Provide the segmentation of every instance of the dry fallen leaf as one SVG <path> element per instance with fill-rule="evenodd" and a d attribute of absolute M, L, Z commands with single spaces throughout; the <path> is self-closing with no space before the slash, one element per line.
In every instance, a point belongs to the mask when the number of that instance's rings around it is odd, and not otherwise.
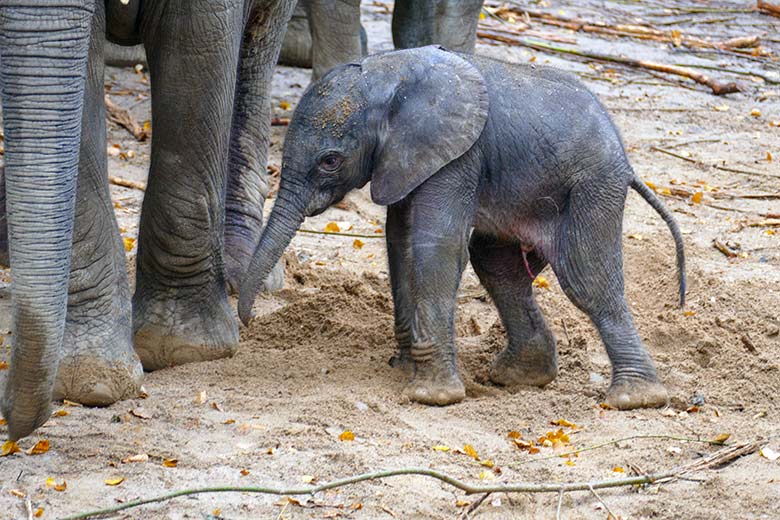
<path fill-rule="evenodd" d="M 229 418 L 231 419 L 226 419 L 222 424 L 228 425 L 233 424 L 236 422 L 235 419 Z"/>
<path fill-rule="evenodd" d="M 128 252 L 132 251 L 135 245 L 136 240 L 134 238 L 128 237 L 123 237 L 123 241 L 125 250 Z"/>
<path fill-rule="evenodd" d="M 780 457 L 780 453 L 775 451 L 768 447 L 763 447 L 759 452 L 760 455 L 765 458 L 772 462 L 778 460 Z"/>
<path fill-rule="evenodd" d="M 448 446 L 444 445 L 434 445 L 432 448 L 433 450 L 442 452 L 446 452 L 450 451 L 450 448 Z"/>
<path fill-rule="evenodd" d="M 53 477 L 48 477 L 45 483 L 47 487 L 53 488 L 55 491 L 62 492 L 67 489 L 67 484 L 65 480 L 58 484 Z"/>
<path fill-rule="evenodd" d="M 495 480 L 495 475 L 490 471 L 481 471 L 479 474 L 479 479 L 482 480 L 486 480 L 490 481 Z"/>
<path fill-rule="evenodd" d="M 326 232 L 340 232 L 341 230 L 339 226 L 336 222 L 329 222 L 325 225 L 324 230 Z"/>
<path fill-rule="evenodd" d="M 5 370 L 9 368 L 9 366 L 8 362 L 4 361 L 0 361 L 0 370 Z M 2 338 L 3 337 L 0 337 L 0 341 Z"/>
<path fill-rule="evenodd" d="M 548 280 L 544 276 L 540 275 L 538 275 L 533 281 L 532 285 L 535 287 L 543 289 L 549 289 L 550 287 Z"/>
<path fill-rule="evenodd" d="M 759 109 L 755 108 L 750 111 L 750 115 L 754 117 L 759 117 L 761 116 L 761 112 Z"/>
<path fill-rule="evenodd" d="M 136 417 L 143 419 L 150 419 L 151 415 L 148 411 L 141 407 L 140 407 L 135 408 L 130 410 L 130 414 Z"/>
<path fill-rule="evenodd" d="M 568 466 L 575 466 L 576 464 L 575 462 L 569 459 L 565 461 L 564 464 Z"/>
<path fill-rule="evenodd" d="M 683 315 L 687 317 L 693 316 L 697 313 L 696 312 L 691 310 L 687 310 L 683 312 Z"/>
<path fill-rule="evenodd" d="M 354 441 L 355 439 L 355 435 L 352 431 L 348 430 L 344 430 L 339 436 L 339 440 L 342 441 Z"/>
<path fill-rule="evenodd" d="M 732 435 L 729 433 L 723 433 L 721 434 L 720 434 L 714 439 L 712 441 L 713 444 L 723 445 L 730 437 Z"/>
<path fill-rule="evenodd" d="M 468 501 L 457 499 L 455 505 L 460 508 L 469 506 L 471 503 Z"/>
<path fill-rule="evenodd" d="M 629 239 L 633 239 L 641 241 L 644 240 L 644 236 L 642 234 L 636 233 L 632 233 L 634 234 L 629 234 L 628 237 Z"/>
<path fill-rule="evenodd" d="M 486 460 L 480 461 L 480 465 L 484 466 L 488 468 L 493 468 L 495 465 L 493 461 L 488 459 L 489 460 Z"/>
<path fill-rule="evenodd" d="M 26 493 L 24 491 L 16 489 L 9 489 L 9 494 L 20 498 L 24 498 L 26 497 Z"/>
<path fill-rule="evenodd" d="M 44 509 L 45 508 L 40 507 L 38 508 L 37 508 L 33 514 L 33 515 L 35 518 L 39 518 L 43 515 Z"/>
<path fill-rule="evenodd" d="M 116 486 L 122 483 L 125 479 L 122 477 L 116 477 L 118 478 L 113 478 L 104 480 L 104 483 L 109 486 Z"/>
<path fill-rule="evenodd" d="M 73 407 L 82 407 L 84 406 L 80 403 L 68 400 L 69 399 L 63 399 L 63 404 L 64 406 Z"/>
<path fill-rule="evenodd" d="M 279 103 L 279 107 L 283 110 L 289 110 L 291 106 L 291 104 L 287 101 L 282 101 Z"/>
<path fill-rule="evenodd" d="M 716 111 L 724 112 L 729 110 L 730 107 L 727 105 L 719 105 L 712 108 Z"/>
<path fill-rule="evenodd" d="M 241 475 L 244 476 L 248 476 L 250 473 L 251 472 L 247 469 L 241 469 L 240 472 Z"/>
<path fill-rule="evenodd" d="M 171 458 L 167 458 L 163 460 L 162 465 L 165 467 L 172 468 L 177 467 L 178 463 L 178 459 Z"/>
<path fill-rule="evenodd" d="M 26 452 L 29 455 L 38 455 L 43 454 L 49 451 L 50 446 L 50 442 L 45 439 L 41 439 Z"/>
<path fill-rule="evenodd" d="M 7 422 L 4 418 L 0 417 L 0 426 L 3 426 L 7 424 Z"/>
<path fill-rule="evenodd" d="M 199 391 L 196 395 L 194 401 L 195 404 L 204 404 L 207 400 L 207 393 L 204 391 Z"/>
<path fill-rule="evenodd" d="M 353 242 L 353 248 L 358 250 L 362 248 L 364 246 L 364 242 L 359 239 L 355 239 Z"/>
<path fill-rule="evenodd" d="M 304 483 L 309 484 L 313 484 L 316 479 L 316 477 L 312 475 L 303 475 L 300 480 Z"/>
<path fill-rule="evenodd" d="M 54 412 L 53 412 L 52 416 L 55 417 L 61 417 L 68 416 L 69 414 L 69 412 L 67 410 L 61 409 Z"/>
<path fill-rule="evenodd" d="M 766 159 L 768 162 L 772 162 L 773 158 L 771 152 L 767 151 L 766 154 Z"/>
<path fill-rule="evenodd" d="M 5 441 L 0 449 L 0 457 L 4 457 L 21 451 L 17 443 L 14 441 L 7 440 L 9 441 Z"/>
<path fill-rule="evenodd" d="M 621 467 L 613 467 L 612 471 L 616 473 L 623 473 L 625 472 L 623 468 Z"/>
<path fill-rule="evenodd" d="M 469 456 L 478 461 L 480 460 L 480 459 L 476 451 L 472 445 L 466 444 L 463 448 L 463 453 Z"/>
<path fill-rule="evenodd" d="M 144 463 L 149 460 L 149 456 L 145 453 L 141 453 L 126 458 L 121 461 L 124 463 Z"/>
<path fill-rule="evenodd" d="M 700 204 L 702 200 L 703 196 L 703 192 L 699 191 L 692 195 L 691 200 L 694 204 Z"/>
<path fill-rule="evenodd" d="M 220 517 L 221 513 L 222 513 L 221 510 L 222 509 L 216 508 L 212 511 L 212 515 L 215 517 Z"/>
<path fill-rule="evenodd" d="M 578 429 L 578 426 L 575 424 L 562 418 L 560 418 L 550 423 L 553 425 Z"/>

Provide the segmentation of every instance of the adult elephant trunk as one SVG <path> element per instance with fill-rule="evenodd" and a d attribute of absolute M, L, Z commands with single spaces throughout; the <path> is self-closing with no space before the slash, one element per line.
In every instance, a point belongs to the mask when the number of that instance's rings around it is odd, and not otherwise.
<path fill-rule="evenodd" d="M 305 218 L 305 210 L 309 198 L 304 189 L 293 188 L 283 182 L 267 224 L 264 230 L 249 266 L 240 284 L 238 309 L 240 320 L 247 326 L 252 318 L 252 307 L 256 296 L 271 270 L 279 260 Z"/>
<path fill-rule="evenodd" d="M 94 0 L 78 3 L 71 0 L 20 0 L 0 4 L 0 70 L 5 138 L 5 175 L 10 261 L 13 274 L 11 283 L 13 344 L 9 374 L 0 409 L 8 424 L 8 433 L 11 440 L 27 436 L 50 416 L 50 399 L 57 370 L 65 323 L 80 137 L 91 20 L 95 10 Z"/>

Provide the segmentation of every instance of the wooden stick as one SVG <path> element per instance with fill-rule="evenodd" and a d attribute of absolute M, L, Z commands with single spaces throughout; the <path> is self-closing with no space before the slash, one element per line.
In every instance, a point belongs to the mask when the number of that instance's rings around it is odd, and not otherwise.
<path fill-rule="evenodd" d="M 315 486 L 292 488 L 223 486 L 181 490 L 156 497 L 140 499 L 103 509 L 66 517 L 62 520 L 82 520 L 97 517 L 148 504 L 163 502 L 179 497 L 208 493 L 221 493 L 232 492 L 280 495 L 311 495 L 326 490 L 339 488 L 361 482 L 405 475 L 418 475 L 435 479 L 469 494 L 488 493 L 555 493 L 593 490 L 671 481 L 683 474 L 721 466 L 758 450 L 766 439 L 757 440 L 727 447 L 687 465 L 677 467 L 670 470 L 642 476 L 613 479 L 592 482 L 587 481 L 564 483 L 500 483 L 489 485 L 471 485 L 447 474 L 427 468 L 418 468 L 412 467 L 366 473 L 336 480 Z"/>
<path fill-rule="evenodd" d="M 139 182 L 114 176 L 109 176 L 109 183 L 119 186 L 134 189 L 141 191 L 146 191 L 146 184 L 142 182 Z"/>
<path fill-rule="evenodd" d="M 494 31 L 478 30 L 477 36 L 488 39 L 499 39 L 505 42 L 542 51 L 550 51 L 558 53 L 573 55 L 584 58 L 620 64 L 634 68 L 645 69 L 686 77 L 710 88 L 715 95 L 723 95 L 741 91 L 736 83 L 722 83 L 704 74 L 682 67 L 620 56 L 592 52 L 580 51 L 576 49 L 561 47 L 539 42 L 530 41 L 523 38 L 511 38 L 505 35 L 499 35 Z"/>
<path fill-rule="evenodd" d="M 139 141 L 143 141 L 147 139 L 149 135 L 147 131 L 133 119 L 128 110 L 122 108 L 112 102 L 107 94 L 105 97 L 105 105 L 108 119 L 117 124 L 125 129 Z"/>
<path fill-rule="evenodd" d="M 776 17 L 780 17 L 780 4 L 774 4 L 767 2 L 763 0 L 757 0 L 757 9 L 764 14 Z"/>
<path fill-rule="evenodd" d="M 676 158 L 684 161 L 725 171 L 747 175 L 774 178 L 780 178 L 780 175 L 766 173 L 749 170 L 745 170 L 726 167 L 715 164 L 708 164 L 670 151 L 666 149 L 654 146 L 651 146 L 650 149 Z"/>

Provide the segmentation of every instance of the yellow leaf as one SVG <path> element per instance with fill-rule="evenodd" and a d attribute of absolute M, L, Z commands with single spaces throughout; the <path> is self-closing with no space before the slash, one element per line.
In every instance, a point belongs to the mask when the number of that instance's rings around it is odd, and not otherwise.
<path fill-rule="evenodd" d="M 244 476 L 248 476 L 250 473 L 250 471 L 246 469 L 241 469 L 240 472 L 241 475 Z"/>
<path fill-rule="evenodd" d="M 150 120 L 146 120 L 145 122 L 144 120 L 142 127 L 144 131 L 148 133 L 152 129 L 151 122 Z"/>
<path fill-rule="evenodd" d="M 380 234 L 384 233 L 384 230 L 381 228 L 376 228 L 374 231 L 375 234 Z"/>
<path fill-rule="evenodd" d="M 221 514 L 221 509 L 217 508 L 212 511 L 212 515 L 215 517 L 219 517 Z"/>
<path fill-rule="evenodd" d="M 765 230 L 764 234 L 771 236 L 776 235 L 777 232 L 773 229 L 768 229 L 766 230 Z"/>
<path fill-rule="evenodd" d="M 108 479 L 104 480 L 104 483 L 109 486 L 116 486 L 122 483 L 125 479 L 122 477 L 118 477 L 116 478 Z"/>
<path fill-rule="evenodd" d="M 472 445 L 466 444 L 463 448 L 463 452 L 467 455 L 473 458 L 478 461 L 480 460 L 480 459 L 476 451 Z"/>
<path fill-rule="evenodd" d="M 445 452 L 451 451 L 450 450 L 450 448 L 448 446 L 444 445 L 434 445 L 432 449 L 436 451 Z"/>
<path fill-rule="evenodd" d="M 354 511 L 360 510 L 363 508 L 363 504 L 360 502 L 353 502 L 348 508 Z"/>
<path fill-rule="evenodd" d="M 511 431 L 508 433 L 508 437 L 512 439 L 520 439 L 522 435 L 521 434 L 520 432 L 516 431 Z"/>
<path fill-rule="evenodd" d="M 328 222 L 324 228 L 324 231 L 329 232 L 339 232 L 341 231 L 339 225 L 335 222 Z"/>
<path fill-rule="evenodd" d="M 358 239 L 355 239 L 353 242 L 353 248 L 358 250 L 362 248 L 364 246 L 364 242 Z"/>
<path fill-rule="evenodd" d="M 571 460 L 566 460 L 564 463 L 565 465 L 570 466 L 575 466 L 575 462 Z"/>
<path fill-rule="evenodd" d="M 479 17 L 480 20 L 484 20 L 486 17 L 484 13 L 485 12 L 480 12 Z"/>
<path fill-rule="evenodd" d="M 7 424 L 7 422 L 4 418 L 0 417 L 0 426 L 3 426 Z"/>
<path fill-rule="evenodd" d="M 455 505 L 460 508 L 469 506 L 471 503 L 468 501 L 457 499 Z"/>
<path fill-rule="evenodd" d="M 612 471 L 616 473 L 624 473 L 624 469 L 621 467 L 613 467 Z"/>
<path fill-rule="evenodd" d="M 671 196 L 671 190 L 667 187 L 661 187 L 658 191 L 658 193 L 663 194 L 661 195 Z"/>
<path fill-rule="evenodd" d="M 628 238 L 637 240 L 641 241 L 644 240 L 644 236 L 638 233 L 636 233 L 628 235 Z"/>
<path fill-rule="evenodd" d="M 687 310 L 683 312 L 683 315 L 687 317 L 693 316 L 697 313 L 696 312 L 691 310 Z"/>
<path fill-rule="evenodd" d="M 490 471 L 481 471 L 479 474 L 479 479 L 482 480 L 495 480 L 495 475 Z"/>
<path fill-rule="evenodd" d="M 692 195 L 691 200 L 694 204 L 700 204 L 702 200 L 703 196 L 703 192 L 699 191 Z"/>
<path fill-rule="evenodd" d="M 4 442 L 0 450 L 0 457 L 4 457 L 16 453 L 20 452 L 20 448 L 16 442 L 8 440 L 8 441 Z"/>
<path fill-rule="evenodd" d="M 542 275 L 538 275 L 533 281 L 532 285 L 539 288 L 544 289 L 549 289 L 550 287 L 548 280 L 543 276 Z"/>
<path fill-rule="evenodd" d="M 69 412 L 67 410 L 61 409 L 56 411 L 52 414 L 52 416 L 57 417 L 61 417 L 68 416 L 69 414 Z"/>
<path fill-rule="evenodd" d="M 573 423 L 562 418 L 556 420 L 551 422 L 551 424 L 560 426 L 565 427 L 574 428 L 578 428 L 576 424 Z"/>
<path fill-rule="evenodd" d="M 38 508 L 37 508 L 33 514 L 34 517 L 39 518 L 41 517 L 44 511 L 44 508 L 40 507 Z"/>
<path fill-rule="evenodd" d="M 761 116 L 761 112 L 759 109 L 755 108 L 750 111 L 750 115 L 754 117 L 759 117 Z"/>
<path fill-rule="evenodd" d="M 67 488 L 67 484 L 65 480 L 58 484 L 53 477 L 49 477 L 46 481 L 46 487 L 52 488 L 56 491 L 61 492 L 65 491 Z"/>
<path fill-rule="evenodd" d="M 648 187 L 654 191 L 658 190 L 657 189 L 657 186 L 653 183 L 649 181 L 646 181 L 645 183 Z"/>
<path fill-rule="evenodd" d="M 38 455 L 43 454 L 50 450 L 50 443 L 47 439 L 43 439 L 39 441 L 26 452 L 29 455 Z"/>
<path fill-rule="evenodd" d="M 5 361 L 0 361 L 0 370 L 5 370 L 9 368 L 9 364 Z"/>
<path fill-rule="evenodd" d="M 22 491 L 17 489 L 12 489 L 8 492 L 12 495 L 21 498 L 25 498 L 26 496 L 25 492 Z"/>
<path fill-rule="evenodd" d="M 228 425 L 230 424 L 234 424 L 236 422 L 235 419 L 231 419 L 224 420 L 222 424 Z"/>
<path fill-rule="evenodd" d="M 712 443 L 721 445 L 723 444 L 730 438 L 731 434 L 729 433 L 721 433 L 723 434 L 719 434 L 716 438 L 712 440 Z"/>
<path fill-rule="evenodd" d="M 766 154 L 766 159 L 768 162 L 772 162 L 773 158 L 771 152 L 767 151 Z"/>
<path fill-rule="evenodd" d="M 279 103 L 279 107 L 283 110 L 289 110 L 291 106 L 289 102 L 287 101 L 282 101 Z"/>
<path fill-rule="evenodd" d="M 484 466 L 488 468 L 493 468 L 494 466 L 494 465 L 493 461 L 488 459 L 489 460 L 484 460 L 480 462 L 480 465 Z"/>
<path fill-rule="evenodd" d="M 165 467 L 173 468 L 178 466 L 178 460 L 173 458 L 167 458 L 163 460 L 162 465 Z"/>
<path fill-rule="evenodd" d="M 123 237 L 123 241 L 125 250 L 129 253 L 133 248 L 135 244 L 136 240 L 134 238 L 128 237 Z"/>
<path fill-rule="evenodd" d="M 75 407 L 81 407 L 84 406 L 80 403 L 68 400 L 69 399 L 63 399 L 63 404 L 64 406 Z"/>
<path fill-rule="evenodd" d="M 355 439 L 355 435 L 352 431 L 348 430 L 344 430 L 339 436 L 339 440 L 342 441 L 354 441 Z"/>

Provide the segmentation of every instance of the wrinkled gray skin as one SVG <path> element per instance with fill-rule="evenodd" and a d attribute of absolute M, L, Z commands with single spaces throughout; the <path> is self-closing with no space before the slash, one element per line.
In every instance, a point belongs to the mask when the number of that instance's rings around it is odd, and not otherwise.
<path fill-rule="evenodd" d="M 462 400 L 466 392 L 456 369 L 453 320 L 460 277 L 469 259 L 497 307 L 508 336 L 508 345 L 495 359 L 489 377 L 498 384 L 546 385 L 557 376 L 555 341 L 532 295 L 532 282 L 523 261 L 524 250 L 532 273 L 539 273 L 549 262 L 568 298 L 592 319 L 603 340 L 613 367 L 607 403 L 621 409 L 658 406 L 667 402 L 667 394 L 635 328 L 624 297 L 621 233 L 623 210 L 628 187 L 635 189 L 667 222 L 675 238 L 682 299 L 684 292 L 684 259 L 680 232 L 671 214 L 635 175 L 628 162 L 617 131 L 602 105 L 580 82 L 554 69 L 509 64 L 428 47 L 379 55 L 335 69 L 308 88 L 294 114 L 285 140 L 280 191 L 258 248 L 240 289 L 239 316 L 247 324 L 256 292 L 306 216 L 319 214 L 349 192 L 371 181 L 372 200 L 387 207 L 387 242 L 399 353 L 392 363 L 410 368 L 412 375 L 405 393 L 413 400 L 442 406 Z"/>
<path fill-rule="evenodd" d="M 181 363 L 231 356 L 238 344 L 238 328 L 227 300 L 226 282 L 232 261 L 223 257 L 223 245 L 230 243 L 250 257 L 260 233 L 262 204 L 266 192 L 265 165 L 270 119 L 269 84 L 286 23 L 293 9 L 293 0 L 146 0 L 141 12 L 137 0 L 125 5 L 120 1 L 22 0 L 0 5 L 0 63 L 5 141 L 5 196 L 12 275 L 13 347 L 7 385 L 0 406 L 11 440 L 26 436 L 49 418 L 51 396 L 102 406 L 137 394 L 143 367 L 152 370 Z M 107 185 L 105 110 L 103 99 L 103 52 L 106 29 L 111 40 L 124 44 L 145 43 L 150 67 L 154 132 L 148 188 L 142 205 L 135 292 L 131 300 L 124 253 Z"/>
<path fill-rule="evenodd" d="M 312 68 L 312 79 L 316 80 L 329 70 L 338 65 L 359 60 L 368 54 L 365 33 L 360 23 L 360 0 L 300 0 L 294 14 L 288 26 L 279 60 L 280 64 L 299 67 Z M 410 48 L 438 44 L 454 51 L 472 53 L 475 47 L 477 23 L 483 0 L 397 0 L 394 4 L 392 22 L 393 41 L 396 48 Z"/>

